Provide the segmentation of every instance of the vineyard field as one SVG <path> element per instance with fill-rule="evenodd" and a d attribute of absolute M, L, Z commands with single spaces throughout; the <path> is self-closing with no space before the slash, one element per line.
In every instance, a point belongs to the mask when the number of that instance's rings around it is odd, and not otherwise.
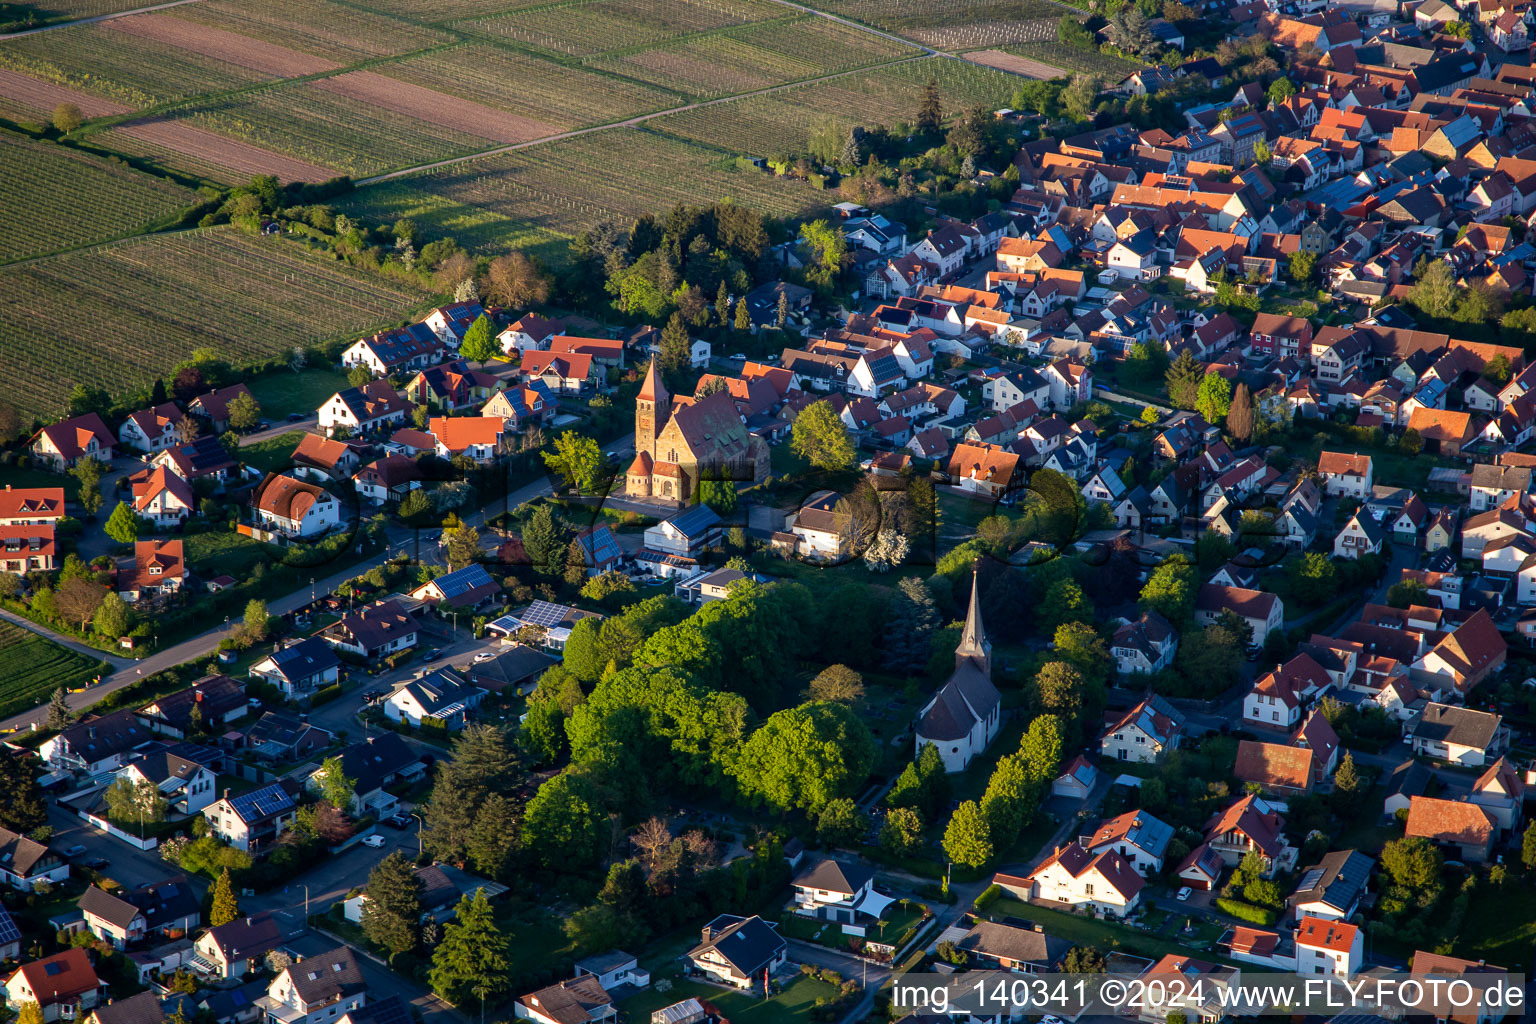
<path fill-rule="evenodd" d="M 355 336 L 401 321 L 430 298 L 421 288 L 352 269 L 304 251 L 286 240 L 252 236 L 227 228 L 148 237 L 0 268 L 0 293 L 19 298 L 0 306 L 0 362 L 12 369 L 10 397 L 26 416 L 57 416 L 76 382 L 117 392 L 144 386 L 199 347 L 210 346 L 234 363 L 246 363 L 281 356 L 293 347 Z"/>
<path fill-rule="evenodd" d="M 441 30 L 412 24 L 390 16 L 332 0 L 264 0 L 260 4 L 234 0 L 204 0 L 168 11 L 176 18 L 298 50 L 344 64 L 381 57 L 410 53 L 454 41 L 455 35 Z"/>
<path fill-rule="evenodd" d="M 36 3 L 0 3 L 0 32 L 13 32 L 43 25 L 129 10 L 141 6 L 140 0 L 46 0 Z"/>
<path fill-rule="evenodd" d="M 1055 40 L 1055 24 L 1066 10 L 1063 6 L 1049 0 L 948 0 L 944 3 L 934 3 L 929 0 L 813 0 L 813 6 L 934 47 L 951 51 L 1000 45 L 1011 42 Z"/>
<path fill-rule="evenodd" d="M 188 119 L 200 128 L 356 177 L 491 148 L 493 141 L 487 137 L 445 127 L 325 89 L 325 79 L 238 96 L 229 101 L 194 106 Z"/>
<path fill-rule="evenodd" d="M 601 219 L 626 220 L 648 212 L 660 213 L 677 203 L 702 203 L 728 199 L 770 215 L 787 217 L 826 207 L 828 195 L 757 170 L 737 168 L 734 160 L 698 146 L 635 129 L 615 129 L 382 183 L 353 194 L 341 207 L 374 223 L 410 216 L 429 237 L 452 236 L 465 248 L 491 253 L 509 246 L 528 248 L 556 264 L 568 259 L 567 241 Z"/>
<path fill-rule="evenodd" d="M 545 7 L 498 17 L 458 23 L 460 27 L 500 39 L 554 53 L 582 57 L 623 49 L 649 46 L 682 36 L 785 16 L 786 8 L 769 0 L 589 0 L 577 3 Z"/>
<path fill-rule="evenodd" d="M 105 662 L 66 648 L 9 621 L 0 621 L 0 717 L 7 717 L 43 704 L 56 688 L 81 688 L 107 670 Z"/>
<path fill-rule="evenodd" d="M 697 98 L 710 98 L 756 90 L 784 83 L 919 55 L 919 49 L 820 17 L 806 17 L 755 24 L 595 61 L 595 65 Z"/>
<path fill-rule="evenodd" d="M 647 124 L 656 130 L 707 144 L 727 144 L 733 149 L 765 158 L 802 151 L 812 130 L 826 121 L 845 129 L 854 125 L 873 126 L 908 121 L 915 115 L 923 87 L 930 77 L 936 79 L 946 115 L 952 115 L 978 103 L 994 109 L 1008 104 L 1021 80 L 1010 74 L 949 59 L 930 58 L 848 75 L 814 85 L 707 106 L 655 119 Z"/>
<path fill-rule="evenodd" d="M 73 88 L 138 109 L 269 80 L 272 76 L 209 56 L 192 53 L 175 45 L 110 29 L 107 23 L 65 28 L 0 43 L 0 66 L 48 82 Z"/>
<path fill-rule="evenodd" d="M 172 217 L 175 213 L 199 201 L 196 192 L 76 150 L 7 133 L 0 133 L 0 176 L 22 201 L 0 204 L 0 263 L 130 234 Z"/>
<path fill-rule="evenodd" d="M 495 45 L 480 43 L 429 54 L 378 67 L 380 73 L 399 80 L 426 86 L 567 130 L 601 124 L 680 105 L 686 100 L 679 94 L 602 72 L 519 54 Z M 507 82 L 520 82 L 518 89 L 507 89 Z"/>
<path fill-rule="evenodd" d="M 1079 47 L 1062 45 L 1058 42 L 1045 43 L 1015 44 L 1004 47 L 1007 52 L 1049 64 L 1070 72 L 1077 72 L 1104 75 L 1112 85 L 1144 66 L 1136 61 Z"/>

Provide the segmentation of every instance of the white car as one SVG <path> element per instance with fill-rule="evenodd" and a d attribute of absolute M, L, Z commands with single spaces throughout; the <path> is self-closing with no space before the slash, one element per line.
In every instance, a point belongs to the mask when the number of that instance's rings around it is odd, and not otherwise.
<path fill-rule="evenodd" d="M 1192 889 L 1186 886 L 1181 888 L 1176 894 L 1175 899 L 1180 902 L 1184 902 L 1188 900 L 1192 893 Z"/>
<path fill-rule="evenodd" d="M 473 663 L 480 663 L 494 659 L 498 655 L 494 652 L 487 651 L 476 654 L 473 658 Z"/>
<path fill-rule="evenodd" d="M 377 834 L 372 834 L 364 837 L 361 841 L 363 845 L 374 848 L 382 847 L 385 843 L 385 838 Z"/>

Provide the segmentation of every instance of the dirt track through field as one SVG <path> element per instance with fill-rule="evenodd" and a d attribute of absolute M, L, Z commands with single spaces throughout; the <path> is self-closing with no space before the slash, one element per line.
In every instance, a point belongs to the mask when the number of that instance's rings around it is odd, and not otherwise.
<path fill-rule="evenodd" d="M 117 130 L 157 146 L 244 174 L 271 174 L 283 181 L 321 182 L 336 177 L 336 172 L 281 154 L 209 132 L 184 122 L 153 118 L 126 124 Z"/>
<path fill-rule="evenodd" d="M 61 103 L 75 103 L 86 117 L 93 117 L 124 113 L 134 108 L 107 99 L 99 98 L 72 88 L 43 81 L 10 70 L 0 69 L 0 95 L 45 114 L 50 112 Z"/>
<path fill-rule="evenodd" d="M 117 19 L 105 23 L 111 30 L 157 41 L 253 70 L 281 77 L 308 75 L 332 70 L 340 66 L 331 61 L 285 47 L 224 30 L 192 23 L 166 14 L 149 14 Z"/>
<path fill-rule="evenodd" d="M 424 87 L 411 84 L 369 71 L 356 71 L 312 83 L 315 87 L 399 114 L 503 143 L 519 143 L 548 136 L 558 131 L 556 127 Z"/>
<path fill-rule="evenodd" d="M 1068 74 L 1066 70 L 1041 62 L 999 50 L 984 50 L 964 53 L 964 58 L 973 62 L 1028 77 L 1040 79 L 1051 79 L 1061 77 Z"/>

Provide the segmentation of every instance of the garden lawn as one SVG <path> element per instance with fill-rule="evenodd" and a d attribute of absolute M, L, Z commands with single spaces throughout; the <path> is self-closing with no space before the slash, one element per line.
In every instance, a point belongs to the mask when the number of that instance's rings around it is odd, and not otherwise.
<path fill-rule="evenodd" d="M 304 437 L 304 431 L 295 430 L 241 447 L 240 458 L 249 465 L 264 472 L 278 472 L 291 467 L 293 454 Z"/>
<path fill-rule="evenodd" d="M 1026 903 L 1006 896 L 991 907 L 986 916 L 996 920 L 1011 917 L 1042 925 L 1048 933 L 1078 945 L 1091 945 L 1106 953 L 1112 950 L 1122 951 L 1152 957 L 1159 957 L 1169 954 L 1188 956 L 1191 948 L 1189 944 L 1152 935 L 1120 923 L 1067 913 Z"/>
<path fill-rule="evenodd" d="M 311 368 L 298 373 L 280 371 L 265 375 L 248 382 L 249 389 L 260 406 L 263 417 L 275 422 L 293 413 L 313 414 L 332 394 L 350 387 L 345 373 L 328 368 Z"/>
<path fill-rule="evenodd" d="M 810 1020 L 809 1012 L 819 997 L 835 998 L 838 990 L 833 985 L 804 976 L 792 980 L 779 994 L 766 999 L 692 981 L 676 981 L 666 993 L 649 989 L 619 1003 L 618 1007 L 628 1014 L 630 1021 L 648 1021 L 652 1012 L 693 996 L 712 1003 L 734 1024 L 782 1024 L 789 1021 Z"/>
<path fill-rule="evenodd" d="M 272 561 L 270 546 L 246 536 L 230 532 L 209 532 L 185 536 L 185 548 L 188 566 L 205 578 L 228 575 L 240 578 L 258 563 Z"/>
<path fill-rule="evenodd" d="M 1532 948 L 1536 940 L 1536 890 L 1523 881 L 1511 881 L 1502 886 L 1495 886 L 1481 879 L 1459 933 L 1455 938 L 1455 954 L 1465 958 L 1485 960 L 1515 973 L 1525 973 L 1530 968 Z"/>
<path fill-rule="evenodd" d="M 26 488 L 63 487 L 67 501 L 77 501 L 80 485 L 78 479 L 72 475 L 55 473 L 37 468 L 21 468 L 14 466 L 0 467 L 0 487 L 8 486 L 19 489 Z M 103 515 L 109 514 L 110 509 L 104 509 Z"/>

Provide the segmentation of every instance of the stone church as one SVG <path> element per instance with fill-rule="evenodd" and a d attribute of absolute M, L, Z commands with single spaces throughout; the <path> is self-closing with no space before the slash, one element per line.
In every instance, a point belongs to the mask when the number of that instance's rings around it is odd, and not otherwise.
<path fill-rule="evenodd" d="M 753 484 L 764 481 L 770 473 L 770 457 L 766 442 L 748 432 L 732 397 L 724 390 L 700 397 L 671 396 L 662 382 L 654 359 L 637 398 L 635 426 L 635 457 L 626 474 L 626 496 L 690 503 L 701 475 Z"/>
<path fill-rule="evenodd" d="M 955 652 L 955 669 L 949 679 L 922 711 L 916 729 L 915 754 L 920 757 L 925 743 L 937 746 L 947 773 L 962 772 L 974 757 L 984 751 L 999 731 L 1001 716 L 1001 695 L 991 681 L 991 645 L 985 634 L 979 607 L 978 584 L 973 572 L 973 586 L 961 640 Z"/>

